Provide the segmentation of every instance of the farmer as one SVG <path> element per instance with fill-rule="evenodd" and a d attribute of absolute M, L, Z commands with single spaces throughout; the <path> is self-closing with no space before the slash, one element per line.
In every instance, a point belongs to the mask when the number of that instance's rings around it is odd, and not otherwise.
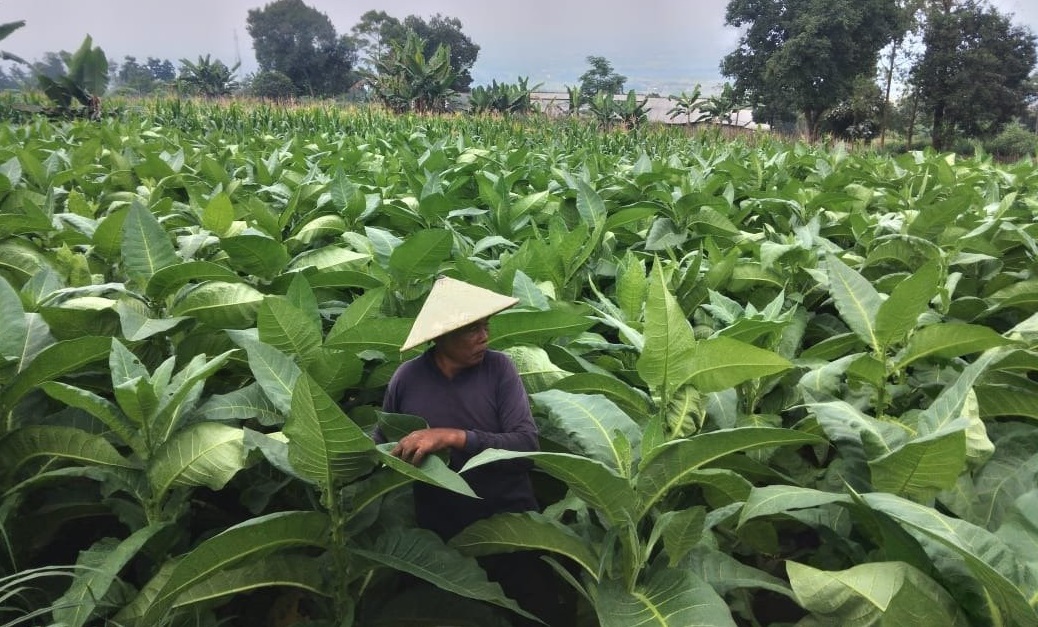
<path fill-rule="evenodd" d="M 383 405 L 384 411 L 421 416 L 429 427 L 414 431 L 401 438 L 391 453 L 417 466 L 427 455 L 447 450 L 451 469 L 458 470 L 473 456 L 488 448 L 528 451 L 538 451 L 538 431 L 532 417 L 527 395 L 514 364 L 505 354 L 488 349 L 488 317 L 516 304 L 518 300 L 446 276 L 437 279 L 400 351 L 405 351 L 431 340 L 433 345 L 420 355 L 400 365 L 390 380 Z M 480 499 L 475 499 L 419 482 L 412 484 L 417 522 L 447 540 L 475 521 L 503 512 L 519 512 L 538 509 L 528 471 L 529 464 L 523 461 L 504 461 L 469 470 L 463 476 Z M 480 560 L 490 579 L 499 582 L 506 594 L 517 601 L 521 607 L 551 623 L 556 603 L 551 569 L 532 552 L 491 555 Z"/>

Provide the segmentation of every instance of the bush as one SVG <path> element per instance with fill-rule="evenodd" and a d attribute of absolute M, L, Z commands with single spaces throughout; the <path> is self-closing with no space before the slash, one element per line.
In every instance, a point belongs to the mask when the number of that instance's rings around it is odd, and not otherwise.
<path fill-rule="evenodd" d="M 1038 150 L 1038 136 L 1017 122 L 1011 122 L 999 134 L 984 143 L 984 150 L 1000 160 L 1014 161 L 1028 156 L 1035 155 Z"/>
<path fill-rule="evenodd" d="M 290 98 L 296 95 L 296 89 L 291 79 L 285 74 L 279 71 L 274 70 L 259 72 L 253 79 L 251 85 L 251 94 L 260 98 L 276 100 L 282 100 Z"/>

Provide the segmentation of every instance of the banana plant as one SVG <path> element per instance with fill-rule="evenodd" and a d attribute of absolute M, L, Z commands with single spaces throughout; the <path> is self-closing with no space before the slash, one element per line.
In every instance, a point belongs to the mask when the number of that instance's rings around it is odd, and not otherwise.
<path fill-rule="evenodd" d="M 63 116 L 78 115 L 82 113 L 87 119 L 98 120 L 101 114 L 101 97 L 107 88 L 108 80 L 108 62 L 102 48 L 93 46 L 92 38 L 88 35 L 74 54 L 62 53 L 66 69 L 65 74 L 55 79 L 41 74 L 36 75 L 41 88 L 55 106 L 55 114 Z"/>

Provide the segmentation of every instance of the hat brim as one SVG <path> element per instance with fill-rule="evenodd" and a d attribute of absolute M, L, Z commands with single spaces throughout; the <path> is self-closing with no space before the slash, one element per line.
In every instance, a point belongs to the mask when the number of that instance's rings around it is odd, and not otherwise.
<path fill-rule="evenodd" d="M 448 277 L 440 277 L 434 284 L 413 325 L 407 338 L 400 348 L 401 352 L 409 350 L 419 345 L 512 307 L 520 301 L 516 298 L 502 295 L 487 289 Z"/>

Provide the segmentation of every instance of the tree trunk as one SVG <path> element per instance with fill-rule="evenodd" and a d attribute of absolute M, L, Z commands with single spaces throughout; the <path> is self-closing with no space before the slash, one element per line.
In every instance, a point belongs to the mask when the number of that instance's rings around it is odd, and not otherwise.
<path fill-rule="evenodd" d="M 888 123 L 888 114 L 890 103 L 890 96 L 892 85 L 892 78 L 896 57 L 897 47 L 897 41 L 891 44 L 891 49 L 886 70 L 886 81 L 884 98 L 881 104 L 880 121 L 880 130 L 879 145 L 882 150 L 885 144 L 885 139 Z"/>
<path fill-rule="evenodd" d="M 945 116 L 945 103 L 941 101 L 935 104 L 933 113 L 932 136 L 931 146 L 938 151 L 942 151 L 945 147 L 946 140 L 944 129 L 945 124 L 944 120 Z"/>

